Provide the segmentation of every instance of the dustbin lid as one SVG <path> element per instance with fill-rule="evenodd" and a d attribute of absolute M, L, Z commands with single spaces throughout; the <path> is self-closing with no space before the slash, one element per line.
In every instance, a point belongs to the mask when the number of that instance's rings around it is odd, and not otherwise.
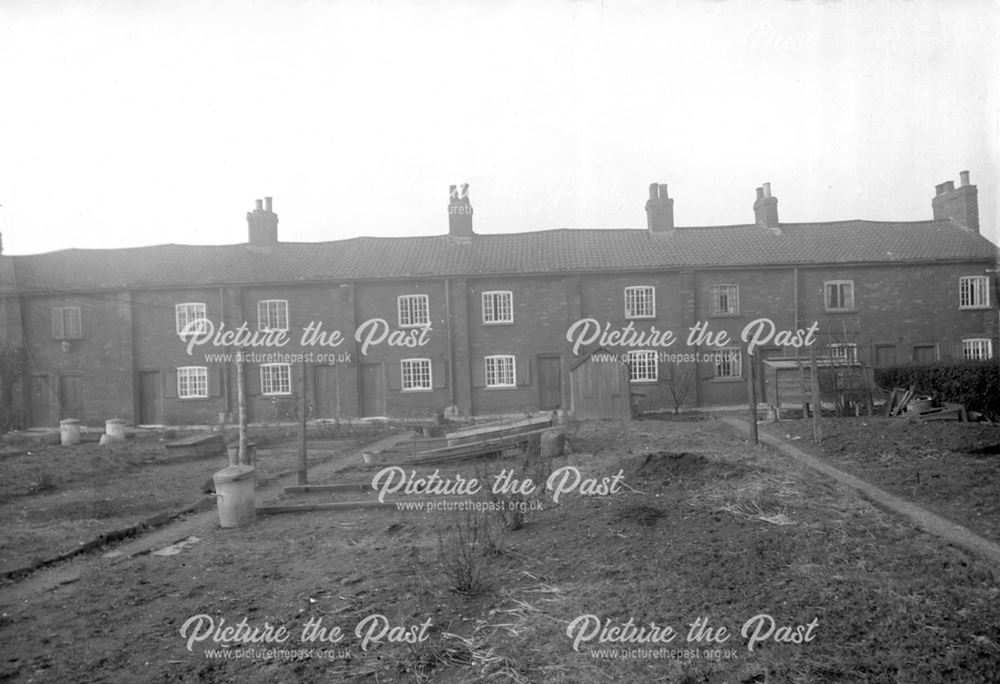
<path fill-rule="evenodd" d="M 246 479 L 253 477 L 255 471 L 255 467 L 244 465 L 238 465 L 234 466 L 229 466 L 213 474 L 213 480 L 216 485 L 233 482 Z"/>

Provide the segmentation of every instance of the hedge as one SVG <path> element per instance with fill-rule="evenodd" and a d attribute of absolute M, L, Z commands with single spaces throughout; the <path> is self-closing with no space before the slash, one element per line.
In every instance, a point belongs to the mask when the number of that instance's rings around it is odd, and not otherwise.
<path fill-rule="evenodd" d="M 978 411 L 994 418 L 1000 417 L 1000 360 L 914 365 L 904 365 L 875 369 L 875 381 L 879 386 L 886 388 L 914 386 L 919 394 L 931 396 L 937 400 L 964 404 L 967 409 Z"/>

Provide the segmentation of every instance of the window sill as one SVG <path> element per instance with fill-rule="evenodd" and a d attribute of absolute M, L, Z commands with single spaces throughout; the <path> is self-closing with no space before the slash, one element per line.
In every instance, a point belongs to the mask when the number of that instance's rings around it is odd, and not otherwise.
<path fill-rule="evenodd" d="M 405 394 L 418 393 L 423 393 L 434 392 L 433 388 L 401 388 L 400 392 Z"/>
<path fill-rule="evenodd" d="M 500 386 L 485 386 L 484 389 L 490 391 L 505 390 L 509 390 L 518 389 L 518 385 L 504 385 Z"/>
<path fill-rule="evenodd" d="M 655 320 L 657 315 L 653 314 L 651 315 L 626 315 L 625 318 L 627 320 Z"/>
<path fill-rule="evenodd" d="M 855 314 L 859 311 L 857 308 L 845 309 L 830 309 L 828 308 L 823 311 L 829 314 Z"/>
<path fill-rule="evenodd" d="M 656 379 L 635 379 L 630 381 L 630 383 L 638 385 L 651 385 L 655 384 L 660 380 Z"/>
<path fill-rule="evenodd" d="M 707 316 L 710 318 L 738 318 L 743 316 L 743 314 L 739 312 L 732 313 L 711 313 Z"/>
<path fill-rule="evenodd" d="M 745 378 L 741 377 L 716 377 L 709 380 L 710 383 L 736 383 L 745 382 Z"/>
<path fill-rule="evenodd" d="M 959 309 L 961 311 L 987 311 L 992 309 L 993 307 L 989 305 L 977 305 L 973 306 L 960 306 Z"/>
<path fill-rule="evenodd" d="M 188 402 L 205 402 L 211 399 L 207 396 L 189 397 L 182 397 L 178 396 L 177 399 L 181 401 Z"/>
<path fill-rule="evenodd" d="M 262 392 L 260 396 L 267 398 L 289 398 L 294 396 L 293 392 L 267 393 Z"/>
<path fill-rule="evenodd" d="M 509 326 L 514 324 L 513 320 L 508 321 L 483 321 L 483 326 Z"/>

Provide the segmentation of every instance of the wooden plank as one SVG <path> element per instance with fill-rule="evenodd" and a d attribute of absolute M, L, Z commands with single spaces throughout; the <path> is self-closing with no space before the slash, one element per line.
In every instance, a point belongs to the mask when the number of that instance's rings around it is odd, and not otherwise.
<path fill-rule="evenodd" d="M 362 492 L 373 491 L 370 482 L 360 482 L 358 483 L 347 483 L 320 485 L 291 485 L 283 487 L 285 494 L 333 493 L 344 492 Z"/>
<path fill-rule="evenodd" d="M 428 502 L 449 501 L 468 501 L 470 497 L 436 497 L 432 499 L 420 500 L 413 499 L 403 500 L 388 500 L 381 502 L 376 499 L 361 501 L 313 503 L 303 504 L 259 506 L 255 510 L 258 515 L 350 510 L 361 509 L 396 509 L 399 504 L 414 505 L 410 510 L 418 510 L 414 504 L 420 503 L 426 506 Z"/>
<path fill-rule="evenodd" d="M 445 438 L 450 441 L 473 438 L 487 438 L 491 435 L 503 435 L 522 430 L 530 430 L 542 425 L 551 425 L 552 417 L 548 415 L 541 415 L 510 421 L 501 421 L 483 424 L 457 430 L 446 434 Z"/>

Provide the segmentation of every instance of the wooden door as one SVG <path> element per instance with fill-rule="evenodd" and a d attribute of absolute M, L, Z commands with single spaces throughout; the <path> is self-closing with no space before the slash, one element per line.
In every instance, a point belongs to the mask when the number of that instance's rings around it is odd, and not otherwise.
<path fill-rule="evenodd" d="M 782 356 L 783 350 L 781 347 L 760 347 L 755 354 L 757 366 L 755 370 L 759 384 L 758 395 L 758 402 L 766 402 L 768 395 L 768 376 L 767 372 L 768 368 L 763 364 L 766 359 L 778 357 Z"/>
<path fill-rule="evenodd" d="M 340 417 L 340 399 L 337 372 L 337 366 L 317 366 L 314 370 L 313 393 L 313 418 L 333 418 Z"/>
<path fill-rule="evenodd" d="M 70 418 L 83 420 L 83 380 L 82 376 L 76 375 L 65 375 L 59 377 L 59 396 L 60 420 Z"/>
<path fill-rule="evenodd" d="M 29 424 L 34 427 L 42 427 L 49 426 L 53 423 L 52 414 L 53 395 L 49 375 L 32 375 L 29 382 Z"/>
<path fill-rule="evenodd" d="M 141 371 L 139 375 L 139 424 L 148 425 L 157 425 L 163 423 L 162 414 L 162 399 L 160 371 Z"/>
<path fill-rule="evenodd" d="M 384 414 L 384 388 L 382 364 L 377 363 L 360 364 L 360 394 L 359 409 L 361 417 L 378 416 Z"/>
<path fill-rule="evenodd" d="M 550 410 L 561 408 L 562 400 L 562 364 L 561 357 L 556 355 L 540 355 L 537 360 L 538 393 L 539 410 Z"/>

